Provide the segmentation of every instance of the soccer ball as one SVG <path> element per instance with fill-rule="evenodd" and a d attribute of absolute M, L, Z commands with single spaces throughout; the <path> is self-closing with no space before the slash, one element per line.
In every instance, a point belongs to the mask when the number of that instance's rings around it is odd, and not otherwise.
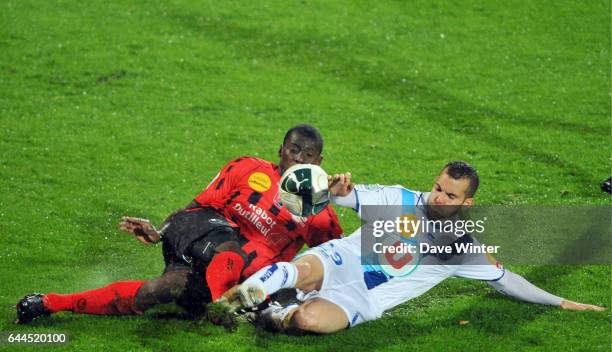
<path fill-rule="evenodd" d="M 279 190 L 279 194 L 282 205 L 291 213 L 296 216 L 305 217 L 314 215 L 326 208 L 330 201 L 330 197 L 328 187 L 327 173 L 321 167 L 311 164 L 298 164 L 291 167 L 285 171 L 281 178 Z"/>

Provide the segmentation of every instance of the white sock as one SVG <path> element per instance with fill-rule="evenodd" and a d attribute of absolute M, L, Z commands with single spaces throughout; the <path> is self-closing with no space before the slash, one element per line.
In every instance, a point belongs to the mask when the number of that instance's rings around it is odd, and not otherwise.
<path fill-rule="evenodd" d="M 245 280 L 243 284 L 263 286 L 265 290 L 266 295 L 270 295 L 281 289 L 288 288 L 292 288 L 296 285 L 298 278 L 298 272 L 297 268 L 293 263 L 285 262 L 279 262 L 263 268 Z"/>

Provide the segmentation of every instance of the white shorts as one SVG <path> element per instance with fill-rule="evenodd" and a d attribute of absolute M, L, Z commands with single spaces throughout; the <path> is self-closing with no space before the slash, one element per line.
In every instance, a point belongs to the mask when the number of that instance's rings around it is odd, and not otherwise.
<path fill-rule="evenodd" d="M 316 298 L 321 298 L 337 305 L 345 312 L 351 327 L 366 321 L 378 319 L 382 314 L 376 303 L 372 298 L 365 283 L 360 258 L 346 248 L 341 240 L 331 240 L 317 247 L 311 248 L 297 257 L 308 255 L 314 255 L 322 262 L 324 274 L 321 290 L 305 293 L 298 291 L 298 299 L 303 301 Z"/>

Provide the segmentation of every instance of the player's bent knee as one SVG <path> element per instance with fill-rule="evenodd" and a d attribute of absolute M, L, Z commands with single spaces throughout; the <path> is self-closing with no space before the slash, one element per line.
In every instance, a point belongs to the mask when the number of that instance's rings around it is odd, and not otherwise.
<path fill-rule="evenodd" d="M 310 276 L 312 271 L 310 263 L 306 262 L 301 262 L 303 263 L 297 262 L 299 263 L 295 263 L 298 273 L 298 281 L 303 280 L 309 276 Z"/>
<path fill-rule="evenodd" d="M 309 300 L 302 304 L 299 309 L 292 318 L 291 325 L 302 330 L 315 333 L 324 334 L 336 332 L 347 328 L 349 324 L 348 319 L 342 308 L 335 304 L 325 300 L 316 299 L 314 300 Z"/>
<path fill-rule="evenodd" d="M 320 289 L 324 277 L 323 265 L 318 257 L 314 255 L 306 255 L 293 262 L 298 271 L 298 281 L 295 286 L 303 291 L 307 292 Z"/>
<path fill-rule="evenodd" d="M 319 322 L 316 315 L 310 312 L 300 309 L 294 313 L 292 319 L 293 327 L 306 331 L 318 333 L 319 331 L 320 333 Z"/>

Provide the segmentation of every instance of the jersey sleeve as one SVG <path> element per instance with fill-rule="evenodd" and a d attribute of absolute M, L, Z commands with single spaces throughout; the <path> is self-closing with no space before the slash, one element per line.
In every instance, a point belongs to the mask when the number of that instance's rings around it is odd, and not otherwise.
<path fill-rule="evenodd" d="M 487 283 L 501 293 L 519 300 L 531 303 L 559 306 L 563 303 L 563 298 L 554 295 L 534 285 L 521 276 L 510 271 L 506 271 L 504 276 L 498 280 L 494 281 L 490 281 Z"/>
<path fill-rule="evenodd" d="M 247 158 L 237 158 L 226 164 L 210 183 L 195 199 L 200 205 L 205 206 L 210 205 L 214 206 L 221 202 L 236 189 L 237 184 L 249 169 L 250 165 Z"/>
<path fill-rule="evenodd" d="M 501 264 L 494 257 L 489 254 L 481 253 L 469 253 L 461 255 L 462 260 L 461 265 L 458 265 L 454 275 L 463 278 L 490 281 L 494 281 L 498 280 L 504 276 L 505 270 Z M 479 247 L 481 244 L 477 239 L 472 236 L 473 242 L 473 246 Z"/>
<path fill-rule="evenodd" d="M 333 204 L 345 207 L 349 207 L 354 210 L 357 211 L 357 200 L 356 191 L 354 188 L 348 195 L 344 196 L 333 196 L 332 195 L 331 200 Z"/>
<path fill-rule="evenodd" d="M 341 238 L 343 232 L 336 214 L 332 208 L 329 206 L 320 213 L 313 217 L 311 221 L 308 225 L 308 230 L 304 236 L 304 240 L 309 247 L 314 247 L 333 239 Z"/>
<path fill-rule="evenodd" d="M 416 193 L 399 186 L 365 185 L 356 185 L 355 189 L 356 205 L 355 209 L 362 220 L 369 221 L 379 217 L 388 218 L 395 214 L 395 210 L 399 211 L 401 209 L 392 209 L 396 207 L 406 205 L 412 205 L 417 203 Z M 364 213 L 364 207 L 369 206 L 379 206 L 368 208 Z"/>
<path fill-rule="evenodd" d="M 360 213 L 362 205 L 402 205 L 402 188 L 394 186 L 372 185 L 355 185 L 355 193 L 357 200 L 356 210 Z"/>

